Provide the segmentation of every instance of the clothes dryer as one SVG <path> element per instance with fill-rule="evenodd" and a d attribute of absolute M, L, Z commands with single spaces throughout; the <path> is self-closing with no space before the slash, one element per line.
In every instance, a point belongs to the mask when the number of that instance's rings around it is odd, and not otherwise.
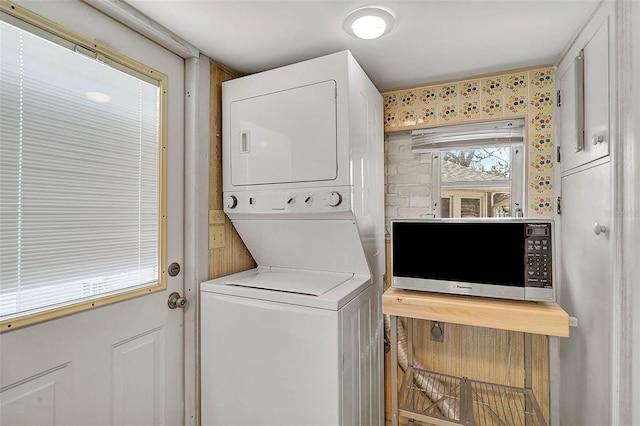
<path fill-rule="evenodd" d="M 384 156 L 381 96 L 350 53 L 345 51 L 223 83 L 223 182 L 225 211 L 259 267 L 201 283 L 201 401 L 203 426 L 253 426 L 282 425 L 380 426 L 384 424 L 382 282 L 384 271 Z"/>

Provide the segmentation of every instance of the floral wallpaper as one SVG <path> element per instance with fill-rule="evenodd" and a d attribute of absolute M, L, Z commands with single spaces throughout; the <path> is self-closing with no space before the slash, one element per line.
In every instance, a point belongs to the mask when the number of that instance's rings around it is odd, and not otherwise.
<path fill-rule="evenodd" d="M 469 122 L 520 117 L 527 121 L 528 160 L 529 164 L 527 177 L 528 189 L 528 216 L 549 218 L 553 217 L 553 168 L 554 164 L 553 129 L 554 99 L 554 69 L 550 65 L 522 71 L 506 72 L 492 76 L 450 82 L 382 93 L 384 100 L 384 110 L 385 132 L 408 131 L 414 129 Z"/>

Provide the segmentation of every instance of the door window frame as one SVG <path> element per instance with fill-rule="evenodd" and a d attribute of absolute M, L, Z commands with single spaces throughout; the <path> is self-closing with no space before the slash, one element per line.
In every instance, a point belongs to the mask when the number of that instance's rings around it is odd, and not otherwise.
<path fill-rule="evenodd" d="M 48 40 L 62 47 L 95 55 L 96 59 L 112 67 L 147 81 L 152 80 L 159 88 L 160 104 L 159 108 L 158 179 L 158 280 L 144 286 L 98 297 L 42 309 L 0 321 L 0 333 L 75 313 L 88 310 L 140 296 L 164 290 L 167 284 L 166 267 L 167 204 L 166 200 L 167 176 L 167 124 L 168 104 L 167 93 L 168 77 L 164 74 L 108 47 L 87 38 L 45 18 L 15 4 L 3 1 L 0 5 L 2 19 L 28 32 Z"/>

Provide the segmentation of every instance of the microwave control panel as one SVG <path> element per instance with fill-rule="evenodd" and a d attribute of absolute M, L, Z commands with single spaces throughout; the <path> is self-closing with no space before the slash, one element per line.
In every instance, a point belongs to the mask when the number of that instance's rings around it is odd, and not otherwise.
<path fill-rule="evenodd" d="M 526 240 L 525 238 L 526 287 L 552 288 L 552 245 L 551 224 L 527 223 L 525 227 Z"/>

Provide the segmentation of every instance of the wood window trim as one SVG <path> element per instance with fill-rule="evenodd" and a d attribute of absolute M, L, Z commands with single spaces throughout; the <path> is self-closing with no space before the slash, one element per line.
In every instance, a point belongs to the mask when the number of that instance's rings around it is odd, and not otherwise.
<path fill-rule="evenodd" d="M 28 28 L 33 29 L 35 34 L 42 37 L 44 33 L 49 34 L 55 39 L 60 39 L 96 53 L 96 57 L 109 62 L 110 66 L 121 70 L 125 69 L 137 77 L 152 81 L 158 86 L 160 99 L 158 159 L 159 163 L 158 184 L 158 279 L 150 284 L 97 297 L 41 309 L 21 315 L 16 315 L 0 321 L 0 333 L 9 331 L 72 314 L 165 290 L 167 285 L 166 254 L 167 219 L 167 128 L 168 106 L 167 98 L 168 76 L 91 39 L 87 38 L 12 2 L 5 0 L 0 0 L 0 12 L 7 15 L 10 21 L 18 20 Z"/>

